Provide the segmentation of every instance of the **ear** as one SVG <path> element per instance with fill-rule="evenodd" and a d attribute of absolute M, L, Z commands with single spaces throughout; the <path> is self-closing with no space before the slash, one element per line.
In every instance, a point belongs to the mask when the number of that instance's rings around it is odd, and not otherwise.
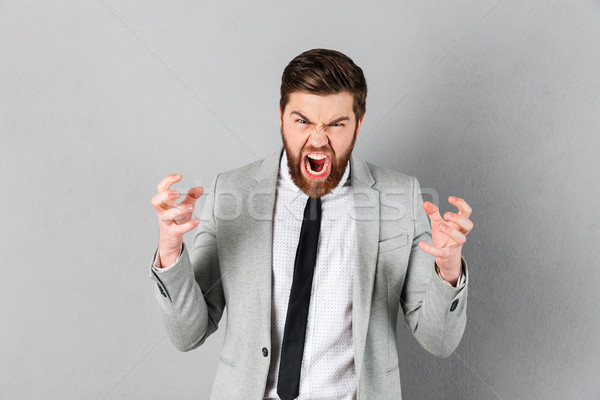
<path fill-rule="evenodd" d="M 360 119 L 357 124 L 356 133 L 357 136 L 359 132 L 364 118 L 364 114 Z"/>
<path fill-rule="evenodd" d="M 281 106 L 278 107 L 279 113 L 280 127 L 282 127 L 282 113 Z"/>

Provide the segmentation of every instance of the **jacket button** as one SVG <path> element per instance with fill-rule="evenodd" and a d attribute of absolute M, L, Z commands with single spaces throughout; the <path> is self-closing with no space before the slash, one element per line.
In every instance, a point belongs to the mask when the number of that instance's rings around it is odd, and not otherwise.
<path fill-rule="evenodd" d="M 263 356 L 266 357 L 268 356 L 268 349 L 265 347 L 263 347 L 262 352 Z"/>
<path fill-rule="evenodd" d="M 450 312 L 451 310 L 451 312 L 455 310 L 458 304 L 459 300 L 457 299 L 456 300 L 455 299 L 451 305 Z"/>

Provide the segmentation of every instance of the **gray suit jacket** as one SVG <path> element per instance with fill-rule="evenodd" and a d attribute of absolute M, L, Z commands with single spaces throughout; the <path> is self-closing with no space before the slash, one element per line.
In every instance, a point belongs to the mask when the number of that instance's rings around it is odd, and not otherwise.
<path fill-rule="evenodd" d="M 273 214 L 280 157 L 282 148 L 266 158 L 218 175 L 205 190 L 205 201 L 199 216 L 201 221 L 195 232 L 193 245 L 190 249 L 184 244 L 181 256 L 175 265 L 165 271 L 151 267 L 150 276 L 157 284 L 156 295 L 168 336 L 178 350 L 187 351 L 199 347 L 217 328 L 226 305 L 227 324 L 221 356 L 212 390 L 211 400 L 263 399 L 270 362 L 271 330 L 271 289 Z M 420 187 L 415 178 L 362 161 L 351 154 L 351 180 L 355 205 L 357 245 L 353 295 L 352 329 L 357 383 L 357 400 L 401 399 L 396 332 L 397 317 L 400 308 L 413 334 L 422 347 L 433 354 L 443 357 L 450 355 L 460 342 L 466 322 L 468 272 L 463 258 L 463 272 L 467 281 L 455 288 L 434 273 L 434 257 L 421 250 L 417 244 L 422 240 L 432 243 L 429 219 L 423 209 Z"/>

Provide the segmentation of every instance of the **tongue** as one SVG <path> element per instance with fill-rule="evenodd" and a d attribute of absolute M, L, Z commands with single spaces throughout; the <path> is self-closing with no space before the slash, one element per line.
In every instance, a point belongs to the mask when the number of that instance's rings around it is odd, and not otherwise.
<path fill-rule="evenodd" d="M 311 169 L 316 172 L 320 172 L 322 169 L 324 165 L 326 160 L 325 158 L 319 160 L 311 159 L 309 156 L 309 160 L 311 167 Z"/>

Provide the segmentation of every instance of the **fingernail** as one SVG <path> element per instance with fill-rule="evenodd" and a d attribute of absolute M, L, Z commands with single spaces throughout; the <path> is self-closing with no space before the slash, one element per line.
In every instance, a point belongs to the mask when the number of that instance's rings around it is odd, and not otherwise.
<path fill-rule="evenodd" d="M 453 201 L 451 202 L 455 201 L 455 197 L 451 196 L 449 197 L 449 201 Z"/>

